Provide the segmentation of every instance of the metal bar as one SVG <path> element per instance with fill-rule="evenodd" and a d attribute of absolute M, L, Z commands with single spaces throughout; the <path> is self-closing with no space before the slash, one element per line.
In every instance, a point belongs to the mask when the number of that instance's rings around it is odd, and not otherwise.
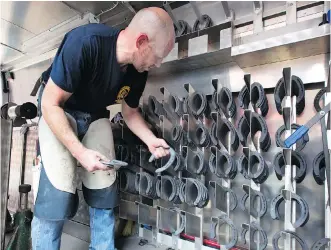
<path fill-rule="evenodd" d="M 83 15 L 84 13 L 71 6 L 71 5 L 64 1 L 60 1 L 61 3 L 65 5 L 69 8 L 74 11 L 78 14 Z"/>
<path fill-rule="evenodd" d="M 331 214 L 330 197 L 331 191 L 330 184 L 331 177 L 330 166 L 326 166 L 326 182 L 324 186 L 325 186 L 325 205 L 326 203 L 325 210 L 325 238 L 331 238 Z M 321 121 L 321 125 L 323 122 L 325 126 L 321 126 L 322 130 L 322 136 L 326 137 L 326 139 L 322 141 L 327 141 L 327 145 L 323 145 L 324 150 L 324 154 L 328 154 L 324 157 L 329 157 L 330 160 L 331 152 L 331 143 L 328 142 L 331 141 L 330 133 L 331 134 L 330 128 L 328 128 L 326 124 L 327 124 L 327 121 L 330 121 L 330 113 L 324 117 Z M 329 91 L 325 94 L 324 99 L 324 104 L 331 102 L 330 85 L 331 69 L 330 65 L 331 61 L 329 61 L 329 63 L 327 81 L 325 81 L 325 87 L 327 87 Z M 325 6 L 327 3 L 329 8 L 330 4 L 330 3 L 325 2 Z M 323 133 L 323 127 L 326 127 L 324 134 Z M 327 158 L 325 158 L 325 162 L 327 162 Z M 328 169 L 330 171 L 327 171 L 327 167 Z"/>
<path fill-rule="evenodd" d="M 328 1 L 324 1 L 324 13 L 327 13 L 330 9 L 330 2 Z"/>
<path fill-rule="evenodd" d="M 1 119 L 1 167 L 0 171 L 1 175 L 1 182 L 0 189 L 1 205 L 0 209 L 1 219 L 1 225 L 0 231 L 1 239 L 1 250 L 4 249 L 5 239 L 5 232 L 6 216 L 8 200 L 8 190 L 9 186 L 10 166 L 11 150 L 12 138 L 12 121 L 10 120 Z"/>
<path fill-rule="evenodd" d="M 283 75 L 284 81 L 286 85 L 286 95 L 283 101 L 283 110 L 290 110 L 290 112 L 284 112 L 283 119 L 286 126 L 285 135 L 285 139 L 292 134 L 291 128 L 291 124 L 296 122 L 296 95 L 292 98 L 290 97 L 291 93 L 291 68 L 283 68 Z M 291 152 L 296 149 L 294 144 L 291 150 L 284 150 L 283 156 L 286 164 L 285 169 L 285 190 L 291 193 L 296 193 L 296 183 L 294 178 L 296 174 L 296 168 L 292 166 L 291 159 Z M 296 218 L 296 206 L 295 202 L 292 202 L 291 197 L 286 197 L 290 199 L 285 199 L 285 208 L 284 229 L 294 232 L 295 230 L 292 223 Z M 295 249 L 295 239 L 292 239 L 290 234 L 286 234 L 284 245 L 284 249 Z"/>
<path fill-rule="evenodd" d="M 100 13 L 94 17 L 97 18 L 106 13 L 114 9 L 118 6 L 119 2 L 117 1 L 114 5 L 106 10 L 105 11 L 101 10 L 101 13 Z"/>
<path fill-rule="evenodd" d="M 204 210 L 200 208 L 195 208 L 195 214 L 200 218 L 199 229 L 199 237 L 195 237 L 195 250 L 201 250 L 203 246 L 203 232 L 204 214 Z M 188 95 L 187 98 L 189 98 L 189 96 L 195 92 L 195 90 L 192 86 L 191 84 L 185 84 L 184 87 L 187 91 Z M 195 130 L 196 129 L 192 130 L 192 125 L 195 126 L 197 121 L 192 117 L 188 114 L 191 125 L 189 123 L 189 133 L 195 131 Z M 196 177 L 205 185 L 205 176 L 201 175 Z M 201 148 L 204 157 L 204 159 L 206 155 L 205 148 Z M 206 118 L 204 114 L 203 119 L 203 123 L 205 126 L 206 122 Z M 188 155 L 190 152 L 190 148 L 188 148 Z M 197 150 L 199 150 L 198 147 Z M 189 156 L 190 155 L 186 156 L 189 157 Z"/>
<path fill-rule="evenodd" d="M 29 130 L 29 128 L 24 126 L 21 129 L 22 143 L 21 160 L 20 172 L 20 176 L 19 185 L 20 185 L 24 184 L 25 170 L 26 152 L 27 135 Z"/>
<path fill-rule="evenodd" d="M 283 6 L 279 6 L 279 7 L 268 10 L 263 11 L 263 19 L 266 19 L 274 16 L 285 15 L 286 11 L 286 7 L 285 5 Z M 245 16 L 234 20 L 234 25 L 237 26 L 245 23 L 249 23 L 253 21 L 252 17 L 250 16 Z M 298 2 L 297 3 L 297 8 L 303 9 L 307 9 L 312 8 L 312 3 L 314 8 L 316 3 L 316 2 L 310 2 L 300 1 Z M 325 3 L 328 3 L 328 1 L 325 1 L 324 3 L 324 7 L 325 11 L 329 10 L 329 9 Z M 318 5 L 319 4 L 323 4 L 322 0 L 321 2 L 317 2 Z"/>
<path fill-rule="evenodd" d="M 228 145 L 224 145 L 225 148 L 231 156 L 231 133 L 229 132 L 226 137 L 226 143 Z M 230 195 L 231 194 L 227 193 L 226 200 L 226 211 L 223 211 L 228 215 L 226 216 L 230 217 Z M 222 186 L 224 187 L 231 188 L 231 180 L 222 178 L 221 181 Z M 230 237 L 230 228 L 228 227 L 226 227 L 226 242 L 228 242 Z M 217 88 L 217 92 L 218 94 L 221 90 L 222 86 L 218 81 Z M 227 119 L 225 115 L 226 114 L 222 113 L 222 117 L 225 119 Z M 225 249 L 225 247 L 220 244 L 221 245 L 220 249 Z M 217 151 L 216 152 L 216 159 L 219 159 L 218 158 L 217 155 Z M 228 119 L 231 123 L 231 118 Z M 216 165 L 217 164 L 217 160 L 216 161 Z M 219 122 L 216 123 L 219 124 Z"/>
<path fill-rule="evenodd" d="M 26 53 L 18 49 L 8 45 L 1 42 L 0 44 L 3 46 L 4 46 L 11 49 L 24 55 L 26 54 Z"/>
<path fill-rule="evenodd" d="M 291 164 L 291 187 L 292 187 L 291 191 L 294 193 L 296 193 L 296 183 L 295 179 L 296 173 L 296 166 L 295 166 Z M 290 119 L 294 122 L 292 123 L 296 123 L 296 98 L 295 94 L 292 98 L 292 103 L 291 112 L 292 118 Z M 291 216 L 291 226 L 296 220 L 296 202 L 291 200 L 291 211 L 292 209 Z M 291 242 L 292 249 L 296 249 L 296 243 L 295 239 L 292 239 Z M 292 150 L 294 150 L 296 149 L 296 145 L 292 145 Z"/>
<path fill-rule="evenodd" d="M 263 31 L 263 5 L 261 1 L 255 1 L 253 2 L 254 6 L 253 23 L 253 27 L 254 33 L 258 33 Z"/>
<path fill-rule="evenodd" d="M 223 9 L 224 12 L 227 18 L 231 18 L 231 11 L 230 9 L 227 1 L 221 1 L 221 2 Z"/>
<path fill-rule="evenodd" d="M 262 2 L 260 1 L 253 1 L 254 9 L 256 10 L 260 10 L 262 7 Z"/>
<path fill-rule="evenodd" d="M 287 1 L 286 4 L 286 23 L 287 25 L 291 24 L 296 23 L 297 17 L 297 10 L 296 1 Z"/>
<path fill-rule="evenodd" d="M 166 10 L 173 21 L 174 24 L 179 31 L 181 28 L 181 26 L 178 21 L 175 17 L 169 4 L 166 0 L 165 2 L 164 0 L 163 5 L 165 9 Z"/>
<path fill-rule="evenodd" d="M 196 4 L 196 2 L 192 1 L 190 1 L 191 7 L 192 5 L 193 11 L 194 11 L 196 16 L 197 16 L 197 18 L 200 22 L 204 22 L 203 21 L 201 13 Z"/>
<path fill-rule="evenodd" d="M 252 98 L 251 95 L 251 76 L 247 74 L 245 81 L 246 84 L 249 91 L 250 101 L 249 109 L 250 112 L 246 112 L 245 114 L 249 119 L 249 123 L 250 131 L 252 126 L 251 125 L 252 117 L 251 113 L 255 112 L 253 107 L 251 103 Z M 254 138 L 251 137 L 251 130 L 250 132 L 250 137 L 249 143 L 248 145 L 251 150 L 255 150 L 259 153 L 261 153 L 259 140 L 260 142 L 260 137 Z M 259 226 L 260 222 L 260 218 L 259 217 L 255 218 L 252 214 L 251 210 L 253 209 L 254 205 L 254 201 L 251 194 L 253 192 L 249 192 L 249 203 L 250 223 L 254 222 L 258 224 Z M 254 193 L 254 190 L 259 191 L 260 191 L 260 184 L 256 184 L 252 179 L 250 182 L 250 187 Z M 254 246 L 255 242 L 251 242 L 251 239 L 254 239 L 251 234 L 252 233 L 249 226 L 249 249 L 254 249 L 253 245 Z M 254 2 L 255 9 L 259 8 L 260 10 L 262 7 L 262 3 L 257 4 L 257 2 Z M 250 153 L 249 155 L 248 161 L 249 163 L 248 172 L 250 173 L 252 167 L 250 164 Z M 259 240 L 260 242 L 260 236 L 258 233 L 257 237 L 257 241 L 256 245 L 258 246 L 260 245 Z M 260 205 L 260 200 L 258 204 L 258 208 L 259 210 Z M 262 21 L 262 17 L 261 15 L 261 19 Z"/>
<path fill-rule="evenodd" d="M 172 247 L 174 250 L 178 250 L 180 249 L 179 246 L 180 236 L 178 235 L 173 235 L 172 238 Z M 181 221 L 180 214 L 177 214 L 177 228 L 179 228 L 181 223 Z M 181 156 L 182 154 L 182 149 L 181 145 L 183 141 L 183 137 L 182 140 L 179 145 L 179 150 Z M 180 179 L 182 179 L 182 171 L 178 171 L 177 176 Z M 183 128 L 183 119 L 181 116 L 179 119 L 179 123 Z"/>
<path fill-rule="evenodd" d="M 163 107 L 166 112 L 167 116 L 173 123 L 177 123 L 178 122 L 180 117 L 179 116 L 177 113 L 173 112 L 170 108 L 170 104 L 169 102 L 171 94 L 165 87 L 161 87 L 160 90 L 163 95 Z"/>
<path fill-rule="evenodd" d="M 330 103 L 327 103 L 322 110 L 313 116 L 313 118 L 312 118 L 304 125 L 309 129 L 319 121 L 322 120 L 321 117 L 323 118 L 329 111 L 330 113 L 331 105 Z"/>
<path fill-rule="evenodd" d="M 132 5 L 127 1 L 122 1 L 122 4 L 126 6 L 135 16 L 136 12 Z"/>

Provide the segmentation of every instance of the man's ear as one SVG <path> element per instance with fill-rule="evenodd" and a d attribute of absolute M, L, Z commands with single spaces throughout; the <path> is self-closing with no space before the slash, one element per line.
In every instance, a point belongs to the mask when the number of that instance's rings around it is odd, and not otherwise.
<path fill-rule="evenodd" d="M 136 41 L 136 47 L 139 49 L 144 43 L 148 43 L 149 40 L 147 35 L 145 34 L 140 34 Z"/>

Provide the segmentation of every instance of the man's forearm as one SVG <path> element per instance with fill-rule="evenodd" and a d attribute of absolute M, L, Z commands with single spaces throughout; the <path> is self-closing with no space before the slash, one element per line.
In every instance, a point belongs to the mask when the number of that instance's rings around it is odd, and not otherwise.
<path fill-rule="evenodd" d="M 136 135 L 147 145 L 150 143 L 148 142 L 155 138 L 155 136 L 151 130 L 148 127 L 146 123 L 142 117 L 139 112 L 135 112 L 129 115 L 123 115 L 123 117 L 127 125 L 132 132 Z"/>
<path fill-rule="evenodd" d="M 43 116 L 48 125 L 54 134 L 64 145 L 71 153 L 75 158 L 84 150 L 84 147 L 77 137 L 73 129 L 70 124 L 66 115 L 64 111 L 61 107 L 57 106 L 48 106 L 42 108 Z"/>

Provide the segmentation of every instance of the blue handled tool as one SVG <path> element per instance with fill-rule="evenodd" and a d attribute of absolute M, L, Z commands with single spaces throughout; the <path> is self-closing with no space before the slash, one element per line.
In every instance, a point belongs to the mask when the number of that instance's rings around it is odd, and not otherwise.
<path fill-rule="evenodd" d="M 327 104 L 327 105 L 312 118 L 304 125 L 303 125 L 287 138 L 284 142 L 286 147 L 289 148 L 294 144 L 307 133 L 312 126 L 318 122 L 328 113 L 329 113 L 331 108 L 330 103 Z"/>

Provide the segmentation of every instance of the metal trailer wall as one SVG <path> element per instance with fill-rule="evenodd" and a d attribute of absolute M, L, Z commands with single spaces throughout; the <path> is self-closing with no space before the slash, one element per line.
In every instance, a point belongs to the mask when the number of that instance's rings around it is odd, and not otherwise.
<path fill-rule="evenodd" d="M 273 88 L 282 75 L 282 68 L 287 67 L 292 67 L 292 74 L 301 78 L 304 83 L 310 86 L 321 86 L 320 83 L 326 80 L 326 66 L 329 59 L 329 54 L 322 54 L 313 56 L 252 67 L 241 68 L 234 62 L 176 73 L 177 74 L 167 73 L 160 76 L 150 75 L 144 94 L 144 102 L 149 94 L 154 95 L 161 100 L 160 87 L 165 87 L 171 92 L 181 96 L 187 95 L 182 85 L 189 83 L 196 89 L 208 94 L 213 92 L 212 79 L 218 79 L 220 84 L 231 89 L 235 97 L 244 84 L 243 77 L 245 73 L 250 73 L 252 77 L 252 82 L 258 81 L 266 88 Z M 305 239 L 309 247 L 317 240 L 324 237 L 324 186 L 318 186 L 312 176 L 312 163 L 314 156 L 322 150 L 320 126 L 318 124 L 309 131 L 310 140 L 302 152 L 308 164 L 307 175 L 304 181 L 297 185 L 297 193 L 308 202 L 310 210 L 310 221 L 302 228 L 297 229 L 298 233 Z M 267 94 L 269 105 L 269 111 L 266 119 L 271 137 L 272 145 L 268 152 L 263 154 L 270 168 L 270 175 L 267 181 L 261 185 L 261 192 L 267 196 L 269 205 L 270 201 L 284 186 L 284 181 L 279 181 L 276 177 L 271 163 L 275 154 L 282 149 L 276 147 L 274 135 L 279 126 L 283 125 L 283 120 L 276 110 L 272 94 Z M 10 85 L 11 91 L 10 100 L 18 103 L 28 101 L 36 102 L 36 97 L 30 97 L 30 93 L 36 80 L 45 69 L 51 64 L 51 60 L 43 62 L 15 72 L 16 76 L 14 83 Z M 89 240 L 88 226 L 89 222 L 87 207 L 81 196 L 79 211 L 73 220 L 65 225 L 64 231 L 81 239 Z M 268 233 L 269 249 L 271 249 L 271 240 L 274 233 L 284 228 L 284 221 L 274 221 L 270 218 L 269 207 L 266 214 L 261 220 L 261 226 Z M 315 113 L 312 102 L 318 90 L 309 88 L 306 92 L 306 106 L 304 111 L 297 119 L 297 123 L 302 124 L 306 121 Z M 205 12 L 212 17 L 216 24 L 223 22 L 225 18 L 222 14 L 218 15 L 220 2 L 201 3 L 201 12 Z M 219 215 L 219 211 L 209 204 L 204 210 L 204 235 L 209 236 L 210 226 L 210 217 Z M 242 223 L 249 223 L 248 213 L 241 211 L 239 206 L 229 215 L 239 230 Z M 196 18 L 187 5 L 174 10 L 174 14 L 182 19 L 186 20 L 191 24 Z M 244 193 L 241 185 L 249 183 L 239 173 L 232 182 L 232 186 L 239 199 Z M 229 3 L 233 5 L 239 4 L 244 9 L 237 15 L 244 18 L 248 16 L 253 10 L 247 11 L 251 7 L 243 2 Z M 234 36 L 238 37 L 238 33 L 243 34 L 252 34 L 253 24 L 250 25 L 236 28 Z M 265 2 L 264 7 L 267 10 L 284 5 L 286 2 Z M 235 98 L 238 112 L 235 118 L 235 126 L 243 111 L 238 104 L 237 98 Z M 242 153 L 242 146 L 236 151 L 236 160 Z M 164 241 L 163 237 L 159 237 L 159 242 L 165 242 L 171 245 L 168 238 Z M 280 215 L 284 219 L 284 209 L 281 205 Z M 206 180 L 216 180 L 208 173 Z M 30 170 L 30 166 L 26 165 L 26 172 Z M 278 25 L 274 23 L 269 25 Z"/>
<path fill-rule="evenodd" d="M 329 58 L 329 54 L 321 55 L 248 68 L 241 69 L 234 63 L 232 63 L 160 77 L 150 77 L 143 96 L 153 95 L 162 101 L 162 95 L 160 91 L 160 87 L 165 87 L 170 93 L 174 93 L 180 97 L 184 97 L 186 93 L 183 86 L 188 83 L 192 85 L 195 90 L 203 92 L 205 94 L 212 94 L 214 90 L 212 83 L 212 79 L 217 79 L 222 86 L 227 87 L 231 90 L 236 98 L 237 113 L 234 120 L 236 128 L 239 118 L 244 114 L 238 103 L 237 94 L 244 85 L 243 75 L 250 73 L 252 78 L 252 82 L 258 82 L 262 84 L 265 89 L 272 89 L 282 77 L 282 69 L 285 67 L 292 67 L 292 74 L 300 77 L 305 84 L 309 84 L 309 90 L 305 90 L 306 98 L 305 96 L 306 104 L 304 111 L 297 119 L 297 124 L 303 124 L 316 113 L 313 104 L 313 100 L 319 89 L 324 84 L 326 73 L 326 62 Z M 318 124 L 309 131 L 309 141 L 303 150 L 301 151 L 308 165 L 307 174 L 303 182 L 297 185 L 297 193 L 308 202 L 310 213 L 310 218 L 308 223 L 303 228 L 299 228 L 295 231 L 307 242 L 308 246 L 312 246 L 314 242 L 324 237 L 325 212 L 324 205 L 325 202 L 324 197 L 325 193 L 324 186 L 317 185 L 312 175 L 312 161 L 317 154 L 322 151 L 321 136 L 320 126 Z M 267 94 L 269 106 L 269 111 L 265 119 L 267 123 L 272 143 L 270 149 L 266 152 L 262 154 L 268 165 L 270 173 L 269 177 L 265 183 L 261 184 L 261 192 L 266 196 L 268 205 L 267 212 L 260 220 L 261 226 L 266 232 L 268 237 L 269 245 L 268 249 L 272 249 L 271 242 L 273 235 L 277 232 L 284 229 L 284 206 L 280 206 L 281 221 L 273 221 L 270 216 L 270 201 L 284 189 L 284 179 L 279 182 L 273 170 L 273 157 L 282 149 L 276 146 L 275 139 L 275 134 L 277 130 L 283 123 L 283 117 L 276 110 L 273 93 Z M 204 224 L 203 231 L 205 236 L 209 238 L 211 216 L 216 217 L 220 215 L 220 211 L 213 207 L 214 206 L 211 202 L 204 210 Z M 241 230 L 241 223 L 250 223 L 248 213 L 241 210 L 239 205 L 234 211 L 230 212 L 230 216 L 238 230 Z M 235 179 L 231 181 L 231 187 L 236 193 L 238 200 L 245 194 L 242 188 L 243 183 L 249 185 L 250 182 L 238 173 Z M 217 180 L 220 184 L 220 179 L 214 176 L 208 171 L 206 178 L 207 185 L 210 180 Z M 242 147 L 241 144 L 235 155 L 236 161 L 242 154 Z M 299 207 L 296 214 L 300 214 Z M 243 243 L 240 238 L 239 245 Z"/>

